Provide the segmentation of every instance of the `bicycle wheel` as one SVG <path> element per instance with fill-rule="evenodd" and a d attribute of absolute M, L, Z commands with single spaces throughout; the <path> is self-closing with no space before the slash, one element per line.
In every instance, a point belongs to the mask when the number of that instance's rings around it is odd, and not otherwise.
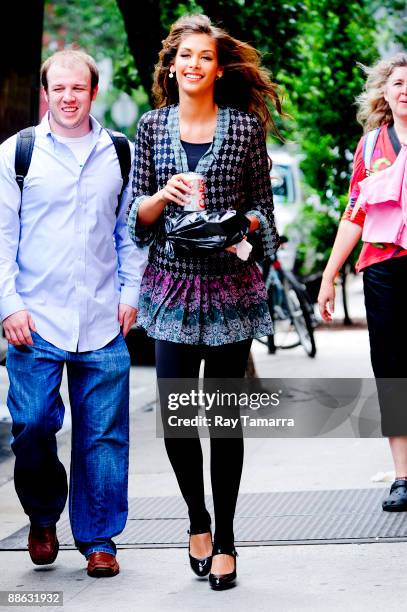
<path fill-rule="evenodd" d="M 313 358 L 316 354 L 316 345 L 314 335 L 312 319 L 309 308 L 309 304 L 301 290 L 292 284 L 290 280 L 286 277 L 284 282 L 287 299 L 287 304 L 293 324 L 298 335 L 300 343 L 309 357 Z"/>
<path fill-rule="evenodd" d="M 262 273 L 264 278 L 265 286 L 267 293 L 267 299 L 270 315 L 274 325 L 274 292 L 275 288 L 274 285 L 275 279 L 274 275 L 275 273 L 272 268 L 269 262 L 265 262 L 263 267 L 261 267 Z M 269 354 L 275 354 L 277 349 L 275 342 L 274 333 L 268 335 L 261 338 L 256 338 L 259 342 L 267 347 Z"/>

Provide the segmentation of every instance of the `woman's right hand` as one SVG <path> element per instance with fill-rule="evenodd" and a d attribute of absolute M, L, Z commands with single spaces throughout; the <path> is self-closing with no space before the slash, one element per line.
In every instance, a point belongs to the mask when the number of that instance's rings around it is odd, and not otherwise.
<path fill-rule="evenodd" d="M 332 320 L 332 314 L 334 313 L 335 305 L 335 288 L 334 281 L 330 280 L 325 280 L 323 277 L 318 297 L 318 303 L 320 314 L 324 321 L 328 322 Z"/>
<path fill-rule="evenodd" d="M 181 173 L 173 176 L 169 179 L 166 185 L 160 192 L 162 200 L 167 204 L 170 202 L 174 202 L 182 206 L 190 202 L 190 194 L 192 193 L 192 189 L 188 180 L 185 175 Z"/>

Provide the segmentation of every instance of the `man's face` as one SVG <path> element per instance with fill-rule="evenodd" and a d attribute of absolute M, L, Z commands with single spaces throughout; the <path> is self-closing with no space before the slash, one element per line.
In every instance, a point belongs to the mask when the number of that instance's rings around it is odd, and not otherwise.
<path fill-rule="evenodd" d="M 86 135 L 90 130 L 89 115 L 92 101 L 97 97 L 97 87 L 91 92 L 91 73 L 86 63 L 73 63 L 69 65 L 57 62 L 52 63 L 47 73 L 48 90 L 45 94 L 48 103 L 50 116 L 50 126 L 52 131 L 64 137 L 80 137 Z"/>

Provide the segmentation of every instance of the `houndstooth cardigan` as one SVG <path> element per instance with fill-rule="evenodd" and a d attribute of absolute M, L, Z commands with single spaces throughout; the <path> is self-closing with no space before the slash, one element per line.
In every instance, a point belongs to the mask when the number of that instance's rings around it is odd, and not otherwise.
<path fill-rule="evenodd" d="M 213 143 L 198 163 L 195 172 L 203 174 L 206 180 L 205 204 L 207 209 L 223 212 L 229 209 L 235 209 L 257 217 L 260 222 L 260 234 L 265 257 L 273 255 L 278 245 L 278 236 L 274 222 L 273 203 L 266 146 L 263 132 L 257 118 L 253 115 L 229 108 L 220 108 Z M 225 253 L 196 258 L 186 257 L 174 262 L 165 256 L 163 250 L 165 236 L 162 230 L 165 215 L 176 216 L 181 209 L 176 203 L 167 205 L 160 219 L 153 226 L 140 226 L 137 222 L 137 213 L 141 202 L 163 188 L 172 175 L 188 171 L 187 157 L 180 141 L 178 114 L 178 104 L 145 113 L 140 120 L 136 140 L 136 148 L 133 181 L 133 200 L 129 216 L 129 232 L 134 242 L 139 246 L 151 245 L 149 260 L 174 272 L 217 274 L 223 273 L 226 269 L 230 272 L 237 271 L 245 265 L 234 256 Z"/>

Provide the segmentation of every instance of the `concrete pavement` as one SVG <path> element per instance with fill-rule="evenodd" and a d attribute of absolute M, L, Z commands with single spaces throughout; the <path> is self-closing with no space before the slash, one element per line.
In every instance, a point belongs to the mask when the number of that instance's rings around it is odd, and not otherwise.
<path fill-rule="evenodd" d="M 113 579 L 95 580 L 86 576 L 84 559 L 76 551 L 61 551 L 54 566 L 42 569 L 32 565 L 26 552 L 1 552 L 0 590 L 64 590 L 64 609 L 69 611 L 106 610 L 141 610 L 148 612 L 220 609 L 288 612 L 311 611 L 399 611 L 406 606 L 406 544 L 402 543 L 244 547 L 239 550 L 238 566 L 239 586 L 225 593 L 211 592 L 206 581 L 199 581 L 189 570 L 186 549 L 131 549 L 119 551 L 122 573 Z M 245 439 L 245 463 L 241 488 L 241 493 L 291 490 L 387 487 L 387 483 L 375 483 L 370 479 L 376 474 L 393 470 L 386 439 L 330 439 Z M 269 356 L 264 347 L 256 343 L 254 349 L 256 366 L 261 377 L 371 377 L 366 329 L 334 330 L 317 331 L 318 355 L 313 361 L 299 348 Z M 152 368 L 132 368 L 132 437 L 129 497 L 178 495 L 178 487 L 164 450 L 162 440 L 155 437 L 155 413 L 145 409 L 154 398 L 154 372 Z M 12 457 L 0 462 L 0 539 L 13 533 L 27 522 L 16 497 L 12 480 Z M 363 313 L 360 281 L 352 285 L 353 317 Z M 69 464 L 69 432 L 63 432 L 59 439 L 60 455 L 65 464 Z M 210 492 L 208 441 L 203 439 L 206 490 Z M 2 368 L 1 376 L 4 383 L 5 372 Z"/>
<path fill-rule="evenodd" d="M 113 579 L 93 579 L 86 576 L 83 561 L 75 551 L 63 551 L 50 569 L 33 568 L 27 553 L 1 553 L 3 570 L 0 580 L 0 589 L 35 590 L 62 590 L 64 594 L 64 610 L 71 612 L 109 611 L 134 612 L 183 612 L 216 610 L 266 612 L 381 612 L 385 610 L 399 612 L 405 609 L 406 594 L 405 575 L 405 546 L 401 544 L 379 544 L 375 545 L 340 545 L 261 547 L 241 548 L 237 562 L 239 582 L 235 589 L 220 593 L 210 591 L 206 580 L 197 579 L 188 568 L 186 549 L 146 550 L 120 550 L 121 573 Z"/>

